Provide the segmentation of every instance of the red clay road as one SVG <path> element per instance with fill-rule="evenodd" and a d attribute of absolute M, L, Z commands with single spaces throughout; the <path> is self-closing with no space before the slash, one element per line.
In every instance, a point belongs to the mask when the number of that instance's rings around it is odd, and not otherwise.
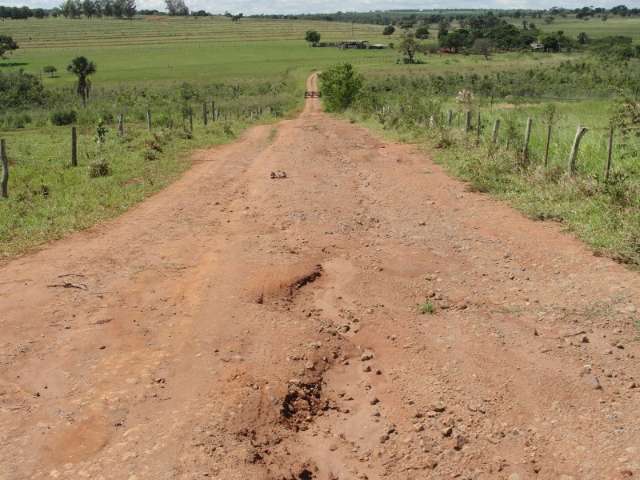
<path fill-rule="evenodd" d="M 389 143 L 356 126 L 321 113 L 319 100 L 311 97 L 299 118 L 254 128 L 233 144 L 197 153 L 198 162 L 175 184 L 113 221 L 74 235 L 0 267 L 0 479 L 273 479 L 332 480 L 365 479 L 624 479 L 640 477 L 640 328 L 638 311 L 640 276 L 607 259 L 599 258 L 555 224 L 532 221 L 485 195 L 472 193 L 411 146 Z M 427 300 L 434 313 L 418 311 Z M 271 172 L 286 172 L 286 178 L 272 178 Z"/>

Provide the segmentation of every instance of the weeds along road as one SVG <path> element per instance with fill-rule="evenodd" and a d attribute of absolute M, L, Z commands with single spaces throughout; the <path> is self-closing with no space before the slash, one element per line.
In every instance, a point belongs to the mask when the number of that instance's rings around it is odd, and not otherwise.
<path fill-rule="evenodd" d="M 469 192 L 413 147 L 382 142 L 360 127 L 323 115 L 318 99 L 309 99 L 299 118 L 252 129 L 237 143 L 196 154 L 199 162 L 176 183 L 114 221 L 74 235 L 0 268 L 0 479 L 341 479 L 623 479 L 640 475 L 640 371 L 637 319 L 640 277 L 607 259 L 596 257 L 556 225 L 533 222 L 484 195 Z"/>

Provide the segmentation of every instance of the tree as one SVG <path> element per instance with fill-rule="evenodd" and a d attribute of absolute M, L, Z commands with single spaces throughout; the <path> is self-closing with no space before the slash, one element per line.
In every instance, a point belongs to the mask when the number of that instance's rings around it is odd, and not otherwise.
<path fill-rule="evenodd" d="M 392 35 L 395 33 L 395 27 L 392 25 L 386 25 L 383 31 L 383 35 L 387 36 Z"/>
<path fill-rule="evenodd" d="M 440 38 L 440 45 L 441 47 L 449 49 L 455 53 L 457 53 L 461 48 L 468 47 L 471 42 L 471 37 L 469 31 L 465 29 L 458 29 Z"/>
<path fill-rule="evenodd" d="M 50 78 L 53 78 L 57 72 L 57 68 L 55 66 L 49 65 L 44 67 L 43 68 L 43 73 L 48 74 Z"/>
<path fill-rule="evenodd" d="M 405 63 L 411 64 L 415 63 L 415 54 L 417 53 L 419 45 L 415 38 L 414 33 L 408 32 L 403 35 L 403 38 L 399 46 L 400 51 L 403 53 Z"/>
<path fill-rule="evenodd" d="M 185 4 L 184 0 L 165 0 L 166 7 L 168 12 L 170 16 L 185 16 L 189 15 L 189 9 Z"/>
<path fill-rule="evenodd" d="M 490 55 L 493 48 L 493 44 L 492 44 L 491 40 L 484 38 L 479 38 L 474 41 L 472 49 L 474 53 L 479 54 L 484 56 L 487 61 Z"/>
<path fill-rule="evenodd" d="M 84 106 L 86 106 L 86 102 L 90 91 L 90 82 L 88 77 L 96 72 L 96 68 L 95 64 L 82 55 L 73 59 L 67 67 L 67 71 L 77 76 L 77 93 L 81 96 Z"/>
<path fill-rule="evenodd" d="M 11 36 L 4 35 L 0 35 L 0 59 L 4 58 L 5 53 L 10 52 L 19 48 L 17 43 L 16 43 Z"/>
<path fill-rule="evenodd" d="M 240 13 L 236 15 L 232 15 L 231 18 L 232 22 L 238 22 L 242 19 L 244 15 L 243 13 Z"/>
<path fill-rule="evenodd" d="M 440 20 L 438 29 L 438 33 L 437 37 L 440 41 L 440 39 L 448 34 L 450 26 L 450 22 L 446 19 L 444 18 Z"/>
<path fill-rule="evenodd" d="M 423 39 L 428 39 L 430 34 L 428 26 L 424 25 L 426 26 L 421 26 L 416 29 L 415 33 L 415 37 L 418 39 L 425 40 Z"/>
<path fill-rule="evenodd" d="M 91 0 L 84 0 L 81 5 L 82 11 L 85 17 L 90 18 L 96 15 L 97 11 L 95 3 Z"/>
<path fill-rule="evenodd" d="M 349 107 L 353 102 L 362 88 L 363 84 L 363 80 L 362 76 L 355 72 L 351 64 L 346 63 L 331 67 L 320 74 L 321 89 L 326 109 L 331 112 L 342 111 Z"/>
<path fill-rule="evenodd" d="M 82 8 L 79 0 L 66 0 L 60 7 L 60 11 L 65 18 L 79 18 Z"/>
<path fill-rule="evenodd" d="M 320 41 L 321 37 L 320 33 L 314 30 L 308 30 L 305 35 L 305 39 L 309 44 L 314 46 L 318 44 Z"/>

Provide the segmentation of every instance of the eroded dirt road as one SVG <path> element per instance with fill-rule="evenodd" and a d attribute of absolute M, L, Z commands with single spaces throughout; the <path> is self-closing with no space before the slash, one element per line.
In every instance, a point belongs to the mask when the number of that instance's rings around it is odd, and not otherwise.
<path fill-rule="evenodd" d="M 486 196 L 468 192 L 412 147 L 385 143 L 361 128 L 323 115 L 317 99 L 310 99 L 300 118 L 251 130 L 237 143 L 197 154 L 200 162 L 171 187 L 114 221 L 73 236 L 0 268 L 0 479 L 339 479 L 621 479 L 640 476 L 640 355 L 637 305 L 640 277 L 609 260 L 597 257 L 553 224 L 533 222 Z M 436 310 L 433 314 L 417 312 L 427 297 Z M 276 171 L 285 171 L 287 178 L 270 178 Z"/>

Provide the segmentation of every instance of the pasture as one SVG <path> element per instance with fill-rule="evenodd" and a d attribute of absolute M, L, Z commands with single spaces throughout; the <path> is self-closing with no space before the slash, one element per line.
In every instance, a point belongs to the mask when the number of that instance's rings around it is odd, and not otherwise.
<path fill-rule="evenodd" d="M 409 85 L 434 76 L 489 76 L 512 72 L 545 72 L 569 61 L 584 61 L 585 53 L 502 52 L 486 58 L 482 55 L 433 53 L 419 56 L 420 64 L 404 65 L 397 47 L 401 40 L 400 28 L 391 36 L 382 35 L 382 26 L 308 20 L 282 20 L 246 18 L 236 23 L 224 17 L 182 18 L 158 16 L 131 20 L 46 18 L 2 22 L 2 32 L 13 36 L 21 47 L 0 64 L 0 72 L 22 70 L 39 76 L 51 95 L 45 105 L 3 112 L 0 116 L 0 136 L 6 139 L 12 170 L 10 199 L 0 203 L 0 256 L 9 256 L 121 212 L 168 183 L 189 166 L 188 152 L 197 147 L 229 141 L 255 122 L 272 122 L 302 107 L 304 82 L 311 71 L 322 70 L 337 63 L 349 62 L 373 84 L 403 78 L 405 98 L 392 98 L 392 104 L 399 107 L 410 98 L 438 102 L 444 106 L 454 98 Z M 552 92 L 510 96 L 490 105 L 481 94 L 478 107 L 486 115 L 487 126 L 504 105 L 522 123 L 528 114 L 538 115 L 543 101 L 556 103 L 563 127 L 551 147 L 553 163 L 563 163 L 577 123 L 587 124 L 593 132 L 585 138 L 584 172 L 600 172 L 605 143 L 604 133 L 612 103 L 601 96 L 568 89 L 559 96 Z M 584 30 L 592 37 L 626 34 L 639 38 L 640 18 L 620 18 L 580 20 L 557 17 L 552 24 L 535 21 L 545 31 L 563 30 L 571 37 Z M 70 60 L 82 54 L 97 64 L 97 72 L 91 76 L 92 90 L 88 107 L 83 109 L 74 89 L 76 78 L 65 70 Z M 383 50 L 342 50 L 335 48 L 312 48 L 303 40 L 306 30 L 318 30 L 324 42 L 356 39 L 396 46 Z M 78 112 L 80 169 L 69 168 L 70 127 L 51 125 L 51 114 L 70 110 Z M 102 179 L 88 178 L 85 171 L 99 155 L 108 160 L 112 174 Z M 101 118 L 108 131 L 107 149 L 98 152 L 95 145 L 95 129 Z M 541 124 L 534 123 L 533 151 L 540 152 Z M 126 117 L 126 134 L 118 135 L 117 116 Z M 436 45 L 437 26 L 433 24 L 426 45 Z M 200 109 L 207 104 L 210 123 L 204 126 Z M 146 125 L 145 112 L 151 111 L 154 123 L 150 132 Z M 55 66 L 57 74 L 50 76 L 42 72 L 45 66 Z M 158 136 L 164 140 L 159 151 L 151 152 Z M 195 120 L 195 132 L 188 126 L 188 111 Z M 214 107 L 220 115 L 213 123 Z M 606 240 L 598 240 L 598 245 L 609 245 Z"/>

